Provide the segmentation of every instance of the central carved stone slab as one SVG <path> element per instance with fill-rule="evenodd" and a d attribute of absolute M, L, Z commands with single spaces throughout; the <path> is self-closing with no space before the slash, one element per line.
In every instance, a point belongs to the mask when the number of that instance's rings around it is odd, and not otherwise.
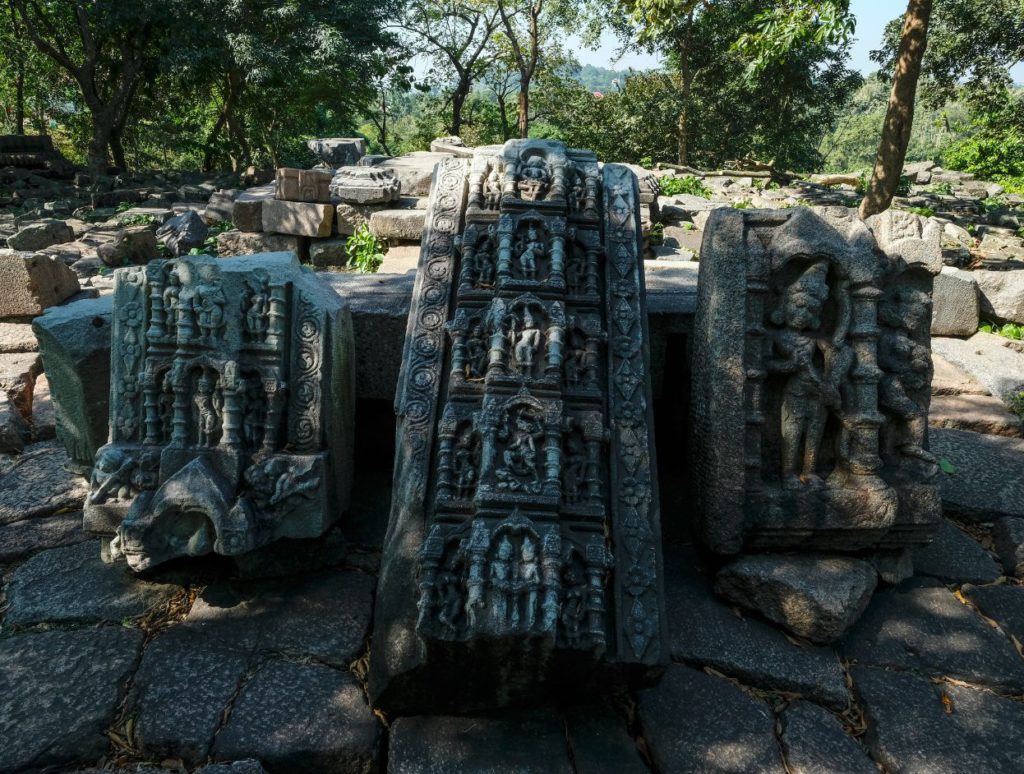
<path fill-rule="evenodd" d="M 392 510 L 379 587 L 370 679 L 371 699 L 389 713 L 499 706 L 534 694 L 554 676 L 583 680 L 588 670 L 603 662 L 656 666 L 667 658 L 661 577 L 661 559 L 637 183 L 629 168 L 608 164 L 600 171 L 595 156 L 555 142 L 518 140 L 478 149 L 471 160 L 448 158 L 435 171 L 397 398 L 398 436 Z"/>

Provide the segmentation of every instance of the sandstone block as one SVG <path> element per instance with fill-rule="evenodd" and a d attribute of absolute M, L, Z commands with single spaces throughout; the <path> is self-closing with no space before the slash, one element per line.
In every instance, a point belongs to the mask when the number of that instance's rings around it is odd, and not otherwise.
<path fill-rule="evenodd" d="M 977 332 L 979 321 L 978 283 L 973 274 L 952 267 L 944 266 L 940 273 L 934 278 L 931 334 L 935 336 L 970 336 Z"/>
<path fill-rule="evenodd" d="M 8 245 L 12 250 L 35 251 L 56 244 L 73 241 L 75 237 L 72 228 L 63 221 L 54 219 L 45 219 L 27 225 L 8 238 Z"/>
<path fill-rule="evenodd" d="M 221 189 L 212 194 L 203 213 L 203 218 L 206 223 L 213 225 L 223 221 L 231 221 L 233 213 L 233 203 L 241 192 L 233 189 Z"/>
<path fill-rule="evenodd" d="M 972 272 L 972 276 L 976 279 L 981 297 L 981 311 L 986 316 L 1002 322 L 1012 322 L 1024 325 L 1024 268 L 1019 270 L 1003 271 L 980 270 Z"/>
<path fill-rule="evenodd" d="M 284 201 L 274 199 L 263 202 L 262 219 L 263 231 L 267 232 L 309 237 L 328 237 L 331 233 L 334 209 L 330 204 Z"/>
<path fill-rule="evenodd" d="M 372 233 L 379 238 L 392 240 L 419 241 L 423 232 L 426 212 L 422 210 L 382 210 L 372 214 L 369 223 L 369 228 Z"/>
<path fill-rule="evenodd" d="M 386 203 L 400 198 L 401 184 L 393 170 L 368 167 L 345 167 L 338 170 L 330 184 L 330 193 L 334 200 L 348 203 L 363 204 Z"/>
<path fill-rule="evenodd" d="M 329 166 L 337 167 L 357 164 L 366 153 L 366 140 L 362 138 L 319 138 L 307 141 L 307 146 L 321 161 Z"/>
<path fill-rule="evenodd" d="M 47 308 L 60 303 L 79 291 L 80 287 L 77 275 L 66 265 L 45 255 L 4 250 L 0 250 L 0 287 L 3 291 L 0 295 L 0 319 L 7 317 L 30 317 L 40 314 Z"/>
<path fill-rule="evenodd" d="M 275 184 L 268 184 L 247 189 L 234 200 L 231 219 L 236 229 L 245 232 L 258 232 L 263 230 L 262 221 L 262 210 L 263 202 L 275 197 Z"/>
<path fill-rule="evenodd" d="M 307 237 L 283 234 L 273 234 L 261 232 L 245 232 L 232 230 L 223 232 L 217 236 L 217 252 L 220 257 L 256 254 L 267 252 L 294 252 L 302 262 L 308 261 L 309 251 L 309 241 Z"/>
<path fill-rule="evenodd" d="M 121 231 L 113 241 L 102 244 L 97 249 L 97 255 L 104 264 L 111 267 L 119 267 L 134 264 L 143 265 L 158 256 L 157 238 L 153 228 L 147 225 L 129 226 Z"/>
<path fill-rule="evenodd" d="M 334 171 L 328 168 L 317 168 L 308 170 L 291 168 L 278 168 L 276 172 L 275 198 L 283 201 L 317 203 L 327 203 L 331 201 L 331 193 L 330 186 Z"/>

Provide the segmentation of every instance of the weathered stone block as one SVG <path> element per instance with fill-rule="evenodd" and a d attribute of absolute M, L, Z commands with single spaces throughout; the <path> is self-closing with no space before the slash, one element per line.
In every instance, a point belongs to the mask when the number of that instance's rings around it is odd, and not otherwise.
<path fill-rule="evenodd" d="M 309 253 L 309 237 L 284 234 L 272 234 L 260 232 L 249 232 L 232 230 L 223 232 L 217 236 L 217 252 L 219 256 L 224 257 L 258 254 L 268 252 L 292 252 L 299 258 L 300 262 L 307 262 Z"/>
<path fill-rule="evenodd" d="M 64 264 L 45 255 L 19 252 L 11 250 L 0 250 L 0 285 L 3 289 L 0 299 L 0 318 L 31 316 L 39 315 L 47 308 L 62 302 L 80 290 L 79 282 L 76 274 Z"/>
<path fill-rule="evenodd" d="M 43 366 L 50 385 L 51 398 L 57 409 L 57 435 L 77 469 L 84 472 L 90 468 L 97 451 L 107 439 L 110 384 L 109 358 L 112 315 L 112 297 L 107 296 L 94 299 L 87 299 L 51 309 L 33 321 L 33 330 L 38 339 Z"/>
<path fill-rule="evenodd" d="M 203 212 L 203 220 L 208 224 L 213 225 L 223 221 L 232 221 L 234 202 L 242 192 L 232 189 L 221 189 L 211 195 Z"/>
<path fill-rule="evenodd" d="M 276 184 L 268 184 L 248 189 L 240 194 L 234 201 L 231 219 L 236 229 L 243 232 L 258 232 L 263 230 L 262 223 L 262 210 L 263 202 L 275 198 Z"/>
<path fill-rule="evenodd" d="M 1024 324 L 1024 270 L 997 271 L 981 270 L 972 272 L 972 276 L 976 279 L 981 297 L 981 309 L 985 316 L 998 321 Z"/>
<path fill-rule="evenodd" d="M 106 266 L 113 267 L 120 267 L 134 264 L 143 265 L 158 256 L 157 240 L 153 227 L 145 225 L 130 226 L 119 232 L 113 241 L 107 242 L 98 246 L 97 255 Z"/>
<path fill-rule="evenodd" d="M 397 157 L 388 158 L 375 165 L 374 168 L 392 170 L 400 181 L 402 193 L 406 195 L 423 196 L 430 193 L 431 181 L 435 165 L 447 159 L 452 159 L 451 155 L 443 153 L 432 153 L 424 151 L 417 151 Z"/>
<path fill-rule="evenodd" d="M 316 267 L 337 266 L 343 266 L 347 263 L 346 244 L 347 237 L 312 240 L 309 250 L 310 263 Z"/>
<path fill-rule="evenodd" d="M 590 670 L 600 661 L 656 667 L 669 658 L 661 576 L 659 517 L 651 428 L 652 407 L 637 180 L 630 170 L 610 163 L 599 172 L 596 157 L 553 141 L 522 141 L 478 149 L 471 163 L 446 155 L 436 170 L 407 332 L 403 370 L 397 394 L 397 453 L 390 522 L 377 597 L 369 688 L 370 700 L 390 712 L 481 708 L 506 704 L 540 691 L 554 676 L 586 687 Z"/>
<path fill-rule="evenodd" d="M 331 199 L 331 183 L 334 173 L 333 169 L 315 168 L 310 170 L 291 168 L 278 168 L 276 172 L 276 182 L 275 195 L 276 199 L 284 201 L 314 203 L 329 203 Z"/>
<path fill-rule="evenodd" d="M 372 213 L 369 220 L 369 229 L 377 238 L 393 240 L 417 241 L 421 239 L 425 221 L 425 212 L 421 210 L 383 210 Z"/>
<path fill-rule="evenodd" d="M 46 219 L 32 222 L 7 238 L 8 248 L 19 251 L 37 251 L 55 244 L 73 241 L 75 237 L 73 230 L 63 220 Z"/>
<path fill-rule="evenodd" d="M 156 235 L 167 247 L 174 256 L 186 255 L 191 249 L 203 247 L 210 231 L 207 224 L 197 211 L 190 209 L 168 220 L 157 230 Z"/>
<path fill-rule="evenodd" d="M 330 194 L 335 201 L 358 204 L 380 204 L 398 200 L 401 190 L 401 185 L 393 170 L 356 166 L 342 168 L 337 171 L 330 184 Z"/>
<path fill-rule="evenodd" d="M 977 332 L 979 321 L 979 299 L 978 282 L 973 273 L 951 267 L 945 266 L 934 280 L 931 332 L 932 336 L 970 336 Z"/>
<path fill-rule="evenodd" d="M 357 164 L 366 153 L 366 140 L 362 138 L 320 138 L 307 141 L 307 147 L 325 164 L 332 167 L 348 166 Z"/>
<path fill-rule="evenodd" d="M 351 318 L 347 305 L 289 253 L 216 260 L 204 255 L 151 263 L 145 268 L 117 272 L 112 331 L 110 441 L 97 454 L 84 516 L 87 528 L 99 532 L 116 531 L 115 552 L 124 552 L 132 569 L 141 570 L 178 556 L 211 553 L 237 556 L 278 538 L 313 538 L 325 532 L 346 506 L 350 484 L 354 395 Z"/>
<path fill-rule="evenodd" d="M 1007 575 L 1018 577 L 1024 577 L 1024 519 L 1009 517 L 1003 517 L 993 524 L 992 537 L 995 549 Z"/>
<path fill-rule="evenodd" d="M 276 200 L 265 200 L 262 209 L 262 223 L 264 232 L 268 232 L 310 237 L 330 237 L 333 219 L 334 208 L 328 204 L 284 201 Z"/>
<path fill-rule="evenodd" d="M 384 209 L 388 205 L 356 205 L 345 203 L 336 204 L 336 229 L 340 235 L 352 235 L 364 225 L 368 225 L 373 213 Z"/>

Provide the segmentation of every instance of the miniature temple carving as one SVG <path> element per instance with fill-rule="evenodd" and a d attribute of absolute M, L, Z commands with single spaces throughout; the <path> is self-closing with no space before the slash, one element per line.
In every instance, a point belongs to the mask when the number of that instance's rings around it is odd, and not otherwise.
<path fill-rule="evenodd" d="M 444 159 L 435 173 L 396 406 L 399 419 L 392 514 L 384 554 L 370 678 L 371 699 L 388 710 L 501 705 L 536 690 L 553 678 L 552 667 L 570 655 L 581 672 L 601 662 L 656 666 L 667 658 L 660 567 L 659 515 L 655 479 L 637 184 L 628 168 L 607 164 L 601 172 L 593 155 L 549 141 L 517 141 L 478 149 L 472 159 Z M 497 674 L 513 675 L 500 689 Z"/>
<path fill-rule="evenodd" d="M 713 214 L 703 246 L 695 328 L 693 414 L 701 535 L 706 544 L 721 555 L 743 550 L 800 549 L 851 552 L 902 549 L 929 541 L 941 512 L 936 481 L 937 461 L 927 450 L 927 418 L 931 377 L 930 336 L 931 283 L 942 264 L 937 237 L 913 215 L 887 212 L 864 223 L 844 209 L 799 209 L 790 211 L 726 212 Z"/>
<path fill-rule="evenodd" d="M 351 320 L 347 306 L 287 252 L 231 259 L 190 256 L 117 271 L 114 305 L 110 439 L 98 452 L 83 516 L 89 531 L 115 535 L 113 546 L 139 571 L 179 556 L 207 553 L 238 555 L 281 537 L 317 537 L 334 522 L 347 500 L 351 471 L 353 391 Z"/>

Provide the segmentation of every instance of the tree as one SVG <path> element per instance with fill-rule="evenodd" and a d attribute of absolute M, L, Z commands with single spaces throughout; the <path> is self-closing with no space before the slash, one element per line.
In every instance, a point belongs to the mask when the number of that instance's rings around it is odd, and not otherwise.
<path fill-rule="evenodd" d="M 479 0 L 414 0 L 407 6 L 404 18 L 400 26 L 418 42 L 418 50 L 432 58 L 432 77 L 445 81 L 454 80 L 448 96 L 452 111 L 448 131 L 452 136 L 461 134 L 463 108 L 476 82 L 481 79 L 488 67 L 488 59 L 485 55 L 494 33 L 501 23 L 498 7 Z M 454 79 L 449 78 L 449 68 L 454 74 Z"/>
<path fill-rule="evenodd" d="M 859 209 L 860 217 L 866 218 L 888 208 L 898 188 L 912 129 L 917 85 L 927 44 L 927 33 L 933 0 L 910 0 L 906 11 L 887 110 L 872 175 Z"/>

